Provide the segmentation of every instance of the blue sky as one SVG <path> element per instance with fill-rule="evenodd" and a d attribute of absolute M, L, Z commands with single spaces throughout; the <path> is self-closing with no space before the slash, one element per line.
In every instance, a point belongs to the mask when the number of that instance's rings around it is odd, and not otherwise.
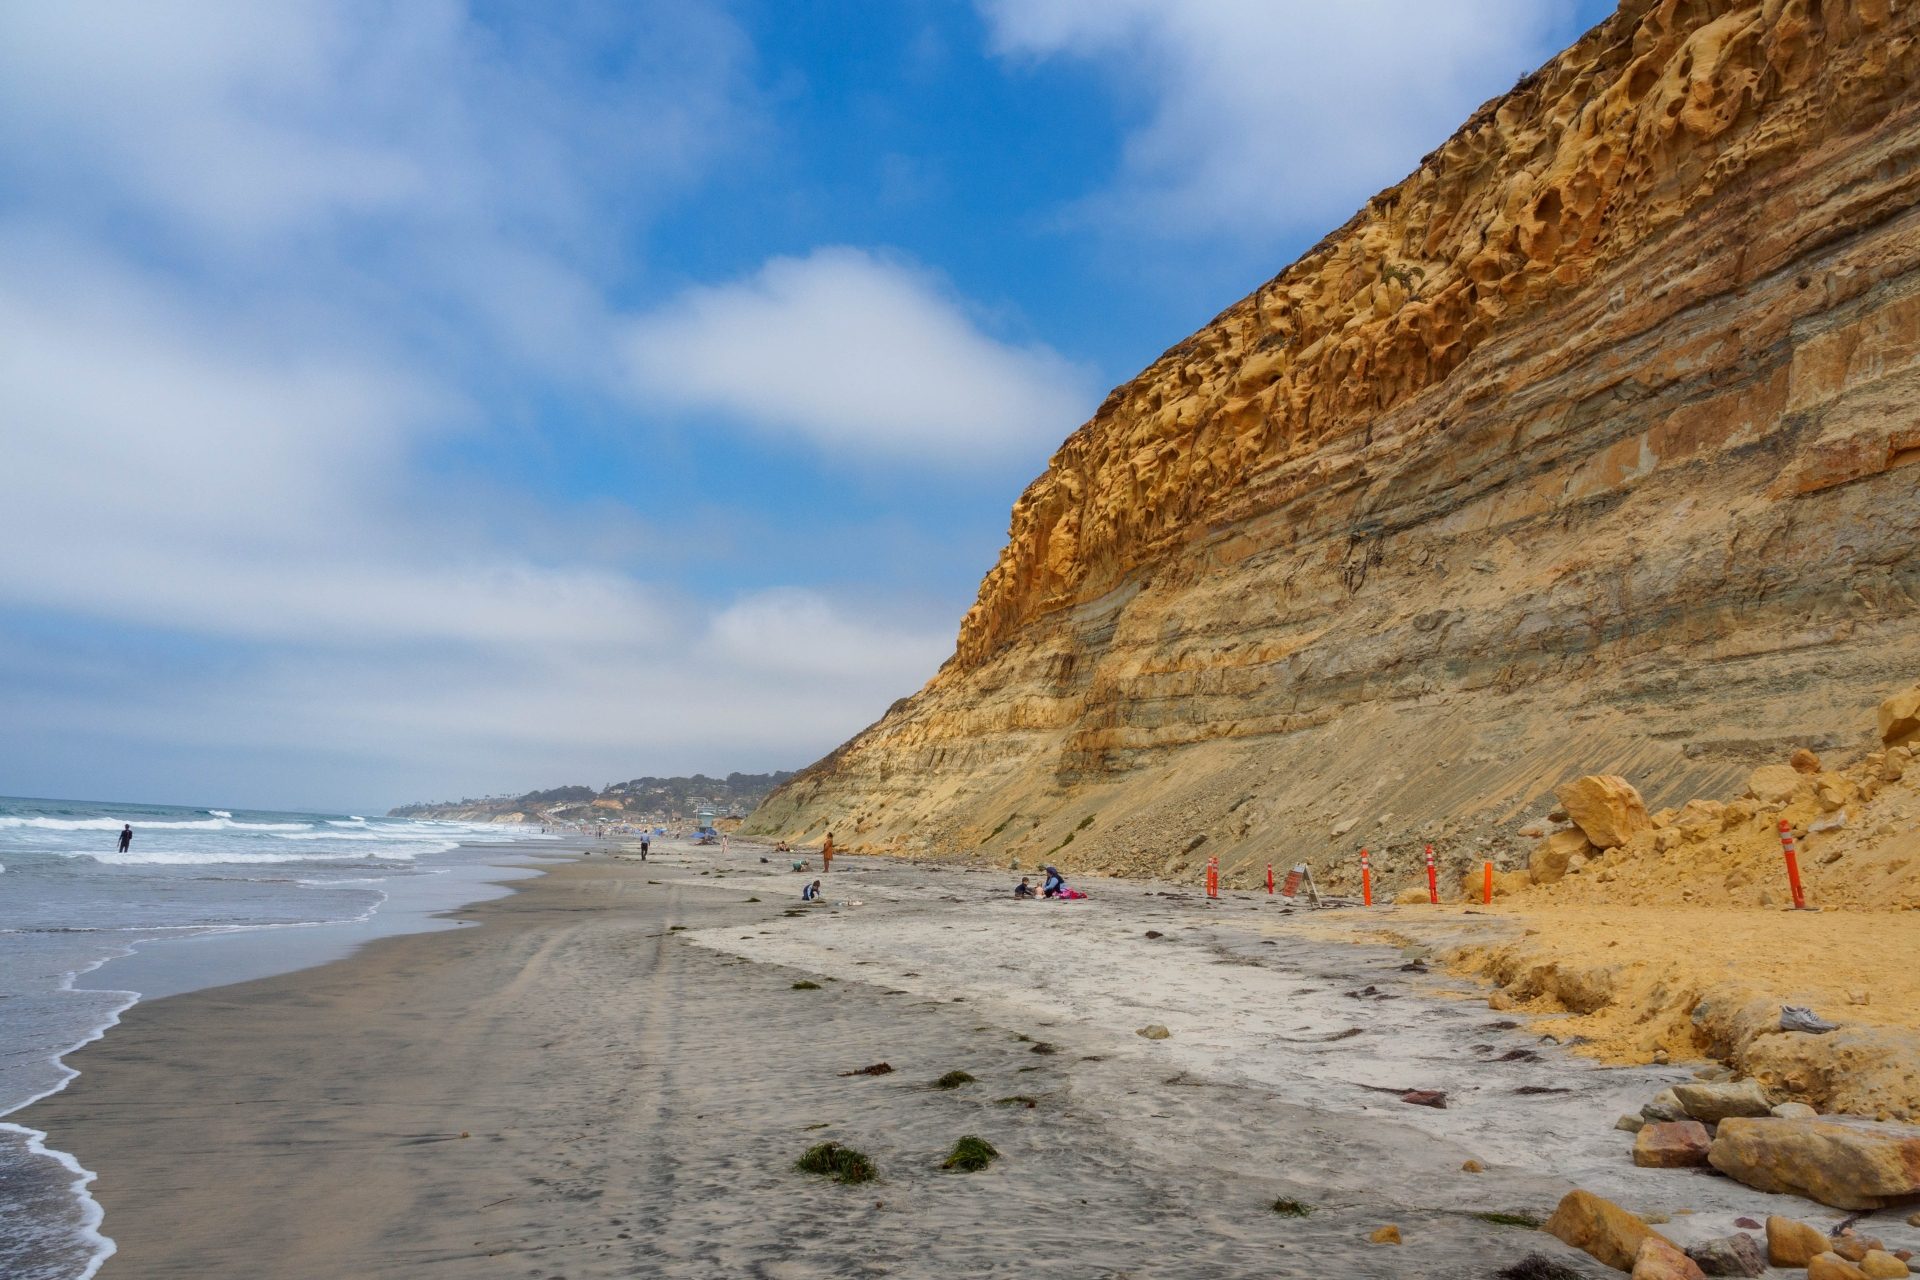
<path fill-rule="evenodd" d="M 0 794 L 343 809 L 657 773 L 798 767 L 829 749 L 934 673 L 1001 542 L 1011 501 L 1109 389 L 1274 273 L 1493 97 L 1611 10 L 1591 0 L 760 0 L 536 5 L 418 0 L 105 0 L 70 6 L 0 0 Z"/>

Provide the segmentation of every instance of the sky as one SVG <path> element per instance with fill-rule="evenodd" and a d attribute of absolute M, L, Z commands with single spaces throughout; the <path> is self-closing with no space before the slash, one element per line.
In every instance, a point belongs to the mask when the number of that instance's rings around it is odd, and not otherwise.
<path fill-rule="evenodd" d="M 0 794 L 362 812 L 403 803 L 658 775 L 798 768 L 824 754 L 934 675 L 1005 536 L 1011 502 L 1110 389 L 1274 274 L 1493 98 L 1612 10 L 1604 0 L 591 0 L 531 5 L 459 0 L 0 0 Z"/>

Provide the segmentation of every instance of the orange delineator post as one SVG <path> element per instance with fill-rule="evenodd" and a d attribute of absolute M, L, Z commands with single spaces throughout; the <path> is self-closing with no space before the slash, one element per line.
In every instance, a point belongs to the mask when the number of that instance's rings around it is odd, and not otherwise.
<path fill-rule="evenodd" d="M 1270 862 L 1267 867 L 1267 873 L 1266 880 L 1267 890 L 1270 895 L 1274 894 L 1275 890 L 1275 880 L 1273 866 Z"/>
<path fill-rule="evenodd" d="M 1438 905 L 1437 876 L 1433 846 L 1429 843 L 1425 848 L 1427 877 L 1429 889 L 1430 903 Z"/>
<path fill-rule="evenodd" d="M 1493 879 L 1494 865 L 1492 861 L 1484 861 L 1483 866 L 1483 904 L 1490 904 L 1493 896 Z"/>
<path fill-rule="evenodd" d="M 1372 894 L 1369 855 L 1364 847 L 1360 852 L 1360 856 L 1363 898 L 1363 906 L 1372 906 Z"/>
<path fill-rule="evenodd" d="M 1211 857 L 1208 862 L 1206 873 L 1206 893 L 1209 898 L 1218 898 L 1218 874 L 1217 857 Z"/>
<path fill-rule="evenodd" d="M 1779 823 L 1779 830 L 1788 876 L 1793 906 L 1797 911 L 1806 909 L 1804 892 L 1799 869 L 1794 839 L 1789 821 L 1783 818 Z"/>

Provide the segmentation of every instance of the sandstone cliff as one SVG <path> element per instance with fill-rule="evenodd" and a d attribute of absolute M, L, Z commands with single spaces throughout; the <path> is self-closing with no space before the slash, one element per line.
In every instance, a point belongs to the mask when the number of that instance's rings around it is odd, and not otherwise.
<path fill-rule="evenodd" d="M 1920 496 L 1920 259 L 1920 10 L 1882 0 L 1625 0 L 1617 14 L 1467 122 L 1448 143 L 1294 264 L 1112 394 L 1014 505 L 1009 542 L 964 621 L 955 655 L 923 690 L 767 800 L 752 830 L 918 852 L 1038 859 L 1179 877 L 1217 853 L 1231 883 L 1302 858 L 1337 885 L 1363 843 L 1393 875 L 1430 839 L 1449 857 L 1525 862 L 1508 833 L 1551 805 L 1550 788 L 1579 772 L 1650 778 L 1654 806 L 1721 792 L 1794 746 L 1864 751 L 1863 715 L 1920 660 Z"/>

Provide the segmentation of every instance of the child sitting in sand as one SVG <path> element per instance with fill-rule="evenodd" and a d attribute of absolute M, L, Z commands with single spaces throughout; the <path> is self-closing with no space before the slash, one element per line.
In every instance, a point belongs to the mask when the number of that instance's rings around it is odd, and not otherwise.
<path fill-rule="evenodd" d="M 1023 876 L 1012 892 L 1017 899 L 1032 899 L 1036 897 L 1036 893 L 1030 883 L 1029 878 Z"/>
<path fill-rule="evenodd" d="M 821 880 L 815 879 L 803 888 L 802 900 L 808 902 L 816 901 L 820 898 L 821 886 Z"/>

